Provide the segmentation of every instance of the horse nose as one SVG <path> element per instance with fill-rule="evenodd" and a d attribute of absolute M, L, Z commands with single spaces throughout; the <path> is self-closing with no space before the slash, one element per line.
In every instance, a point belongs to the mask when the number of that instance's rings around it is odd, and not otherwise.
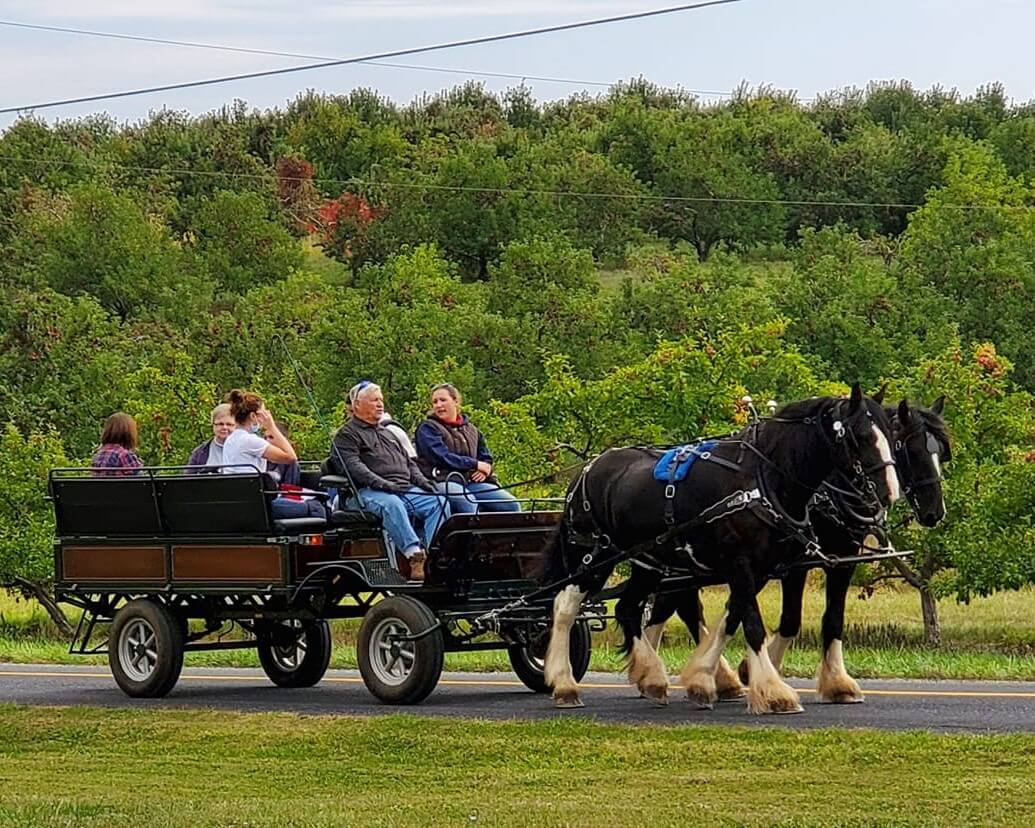
<path fill-rule="evenodd" d="M 944 509 L 940 506 L 923 511 L 922 520 L 923 526 L 932 527 L 938 524 L 944 516 Z"/>

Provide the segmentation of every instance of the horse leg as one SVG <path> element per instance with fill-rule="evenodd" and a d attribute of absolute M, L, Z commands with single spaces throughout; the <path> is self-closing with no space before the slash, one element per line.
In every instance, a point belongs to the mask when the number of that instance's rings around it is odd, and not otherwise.
<path fill-rule="evenodd" d="M 715 671 L 715 683 L 718 702 L 735 701 L 744 697 L 746 690 L 724 655 L 720 655 Z M 704 622 L 704 613 L 699 590 L 692 590 L 688 595 L 688 599 L 682 604 L 678 611 L 680 617 L 688 627 L 694 640 L 698 644 L 708 636 L 708 629 Z"/>
<path fill-rule="evenodd" d="M 823 654 L 818 673 L 817 691 L 821 702 L 844 704 L 860 703 L 865 699 L 857 681 L 848 674 L 843 664 L 842 641 L 846 595 L 855 569 L 854 565 L 829 569 L 826 575 L 826 605 L 822 623 L 823 631 Z"/>
<path fill-rule="evenodd" d="M 757 601 L 757 588 L 755 580 L 750 571 L 744 571 L 731 580 L 730 616 L 741 615 L 747 647 L 749 678 L 747 693 L 747 710 L 753 714 L 803 712 L 798 695 L 781 677 L 771 661 L 768 650 L 765 646 L 766 632 Z"/>
<path fill-rule="evenodd" d="M 718 697 L 716 678 L 716 672 L 724 649 L 732 634 L 729 630 L 730 613 L 727 609 L 710 632 L 703 623 L 699 623 L 698 630 L 699 639 L 698 645 L 680 674 L 680 682 L 686 690 L 688 698 L 701 709 L 712 709 Z M 700 618 L 700 606 L 698 612 Z"/>
<path fill-rule="evenodd" d="M 807 573 L 806 569 L 797 569 L 789 573 L 781 579 L 781 615 L 778 630 L 767 638 L 767 648 L 770 660 L 776 670 L 782 674 L 782 664 L 786 651 L 800 632 L 803 600 Z M 749 681 L 749 672 L 747 654 L 738 666 L 738 673 L 741 680 L 746 683 Z"/>
<path fill-rule="evenodd" d="M 657 588 L 659 578 L 654 575 L 643 575 L 641 569 L 635 566 L 625 592 L 616 605 L 616 620 L 624 632 L 623 649 L 629 657 L 628 668 L 628 681 L 639 689 L 641 696 L 659 705 L 667 705 L 668 676 L 663 663 L 652 644 L 645 639 L 642 629 L 645 599 Z"/>
<path fill-rule="evenodd" d="M 571 630 L 587 592 L 581 591 L 577 585 L 568 585 L 554 598 L 552 627 L 544 667 L 544 676 L 546 684 L 552 688 L 555 705 L 560 708 L 583 707 L 571 666 L 569 645 Z"/>

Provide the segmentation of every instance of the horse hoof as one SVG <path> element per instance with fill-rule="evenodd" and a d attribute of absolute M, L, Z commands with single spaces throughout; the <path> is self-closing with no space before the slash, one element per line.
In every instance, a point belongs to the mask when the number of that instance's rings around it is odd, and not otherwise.
<path fill-rule="evenodd" d="M 692 691 L 688 689 L 687 696 L 690 703 L 700 710 L 710 710 L 714 709 L 714 705 L 715 699 L 711 696 L 704 693 Z"/>
<path fill-rule="evenodd" d="M 646 699 L 653 704 L 659 706 L 667 706 L 669 702 L 667 695 L 667 686 L 645 686 L 641 688 L 641 697 Z"/>
<path fill-rule="evenodd" d="M 832 704 L 840 704 L 845 705 L 856 704 L 860 704 L 864 702 L 864 696 L 849 692 L 838 693 L 826 698 L 821 698 L 821 703 Z"/>
<path fill-rule="evenodd" d="M 583 703 L 579 697 L 577 691 L 563 691 L 554 695 L 554 703 L 556 708 L 561 709 L 573 709 L 585 707 Z"/>
<path fill-rule="evenodd" d="M 746 698 L 747 692 L 745 688 L 728 688 L 730 689 L 719 690 L 717 701 L 721 703 L 727 703 L 738 702 Z"/>
<path fill-rule="evenodd" d="M 772 710 L 771 713 L 778 715 L 791 715 L 804 713 L 804 709 L 802 705 L 798 704 L 793 707 L 789 706 L 785 708 Z"/>

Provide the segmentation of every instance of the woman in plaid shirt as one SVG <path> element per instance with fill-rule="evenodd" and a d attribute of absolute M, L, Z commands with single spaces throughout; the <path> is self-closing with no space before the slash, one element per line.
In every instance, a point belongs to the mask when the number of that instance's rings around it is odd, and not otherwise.
<path fill-rule="evenodd" d="M 105 420 L 101 438 L 101 445 L 94 455 L 91 464 L 93 476 L 123 476 L 134 475 L 143 464 L 136 452 L 139 443 L 137 425 L 133 417 L 123 412 L 116 412 Z"/>

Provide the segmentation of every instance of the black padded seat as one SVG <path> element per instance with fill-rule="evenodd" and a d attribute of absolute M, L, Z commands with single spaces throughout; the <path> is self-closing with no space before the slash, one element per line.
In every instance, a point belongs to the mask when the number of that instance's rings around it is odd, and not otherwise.
<path fill-rule="evenodd" d="M 358 526 L 369 527 L 375 529 L 381 529 L 381 521 L 379 517 L 372 513 L 359 510 L 353 510 L 334 510 L 331 514 L 330 523 L 335 526 Z"/>
<path fill-rule="evenodd" d="M 327 520 L 317 517 L 298 517 L 296 518 L 274 519 L 273 526 L 275 531 L 292 534 L 295 533 L 305 533 L 322 532 L 327 526 Z"/>

